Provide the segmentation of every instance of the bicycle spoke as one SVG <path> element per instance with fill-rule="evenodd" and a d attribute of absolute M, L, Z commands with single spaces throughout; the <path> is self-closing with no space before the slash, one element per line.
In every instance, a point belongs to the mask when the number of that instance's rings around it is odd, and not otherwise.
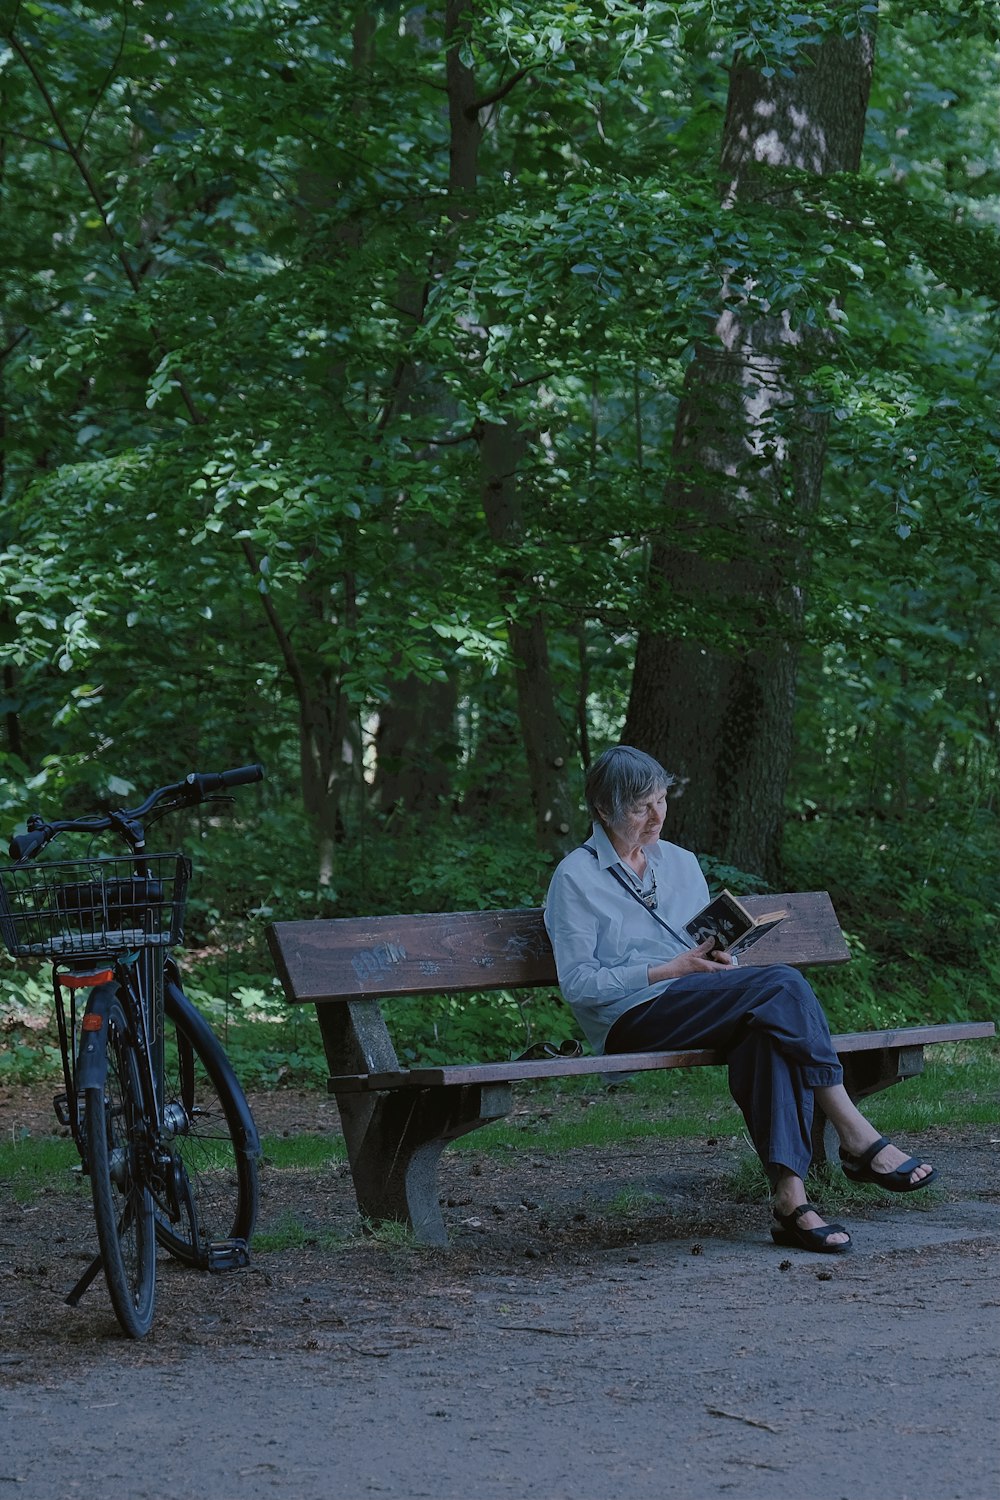
<path fill-rule="evenodd" d="M 217 1038 L 177 985 L 169 983 L 166 994 L 166 1015 L 172 1038 L 165 1060 L 164 1123 L 176 1130 L 170 1145 L 190 1196 L 190 1209 L 181 1202 L 177 1220 L 159 1211 L 156 1226 L 158 1239 L 177 1259 L 209 1269 L 241 1259 L 231 1253 L 231 1241 L 249 1241 L 256 1219 L 258 1200 L 257 1161 L 260 1149 L 247 1102 Z"/>

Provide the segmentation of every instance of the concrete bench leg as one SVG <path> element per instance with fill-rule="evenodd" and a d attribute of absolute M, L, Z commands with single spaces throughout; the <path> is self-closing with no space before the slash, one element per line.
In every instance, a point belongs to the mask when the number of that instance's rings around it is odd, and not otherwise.
<path fill-rule="evenodd" d="M 506 1115 L 512 1107 L 512 1089 L 509 1083 L 405 1089 L 365 1095 L 343 1093 L 337 1094 L 359 1210 L 366 1218 L 377 1222 L 392 1220 L 409 1225 L 420 1244 L 447 1245 L 447 1235 L 439 1204 L 437 1165 L 444 1147 L 460 1136 Z"/>

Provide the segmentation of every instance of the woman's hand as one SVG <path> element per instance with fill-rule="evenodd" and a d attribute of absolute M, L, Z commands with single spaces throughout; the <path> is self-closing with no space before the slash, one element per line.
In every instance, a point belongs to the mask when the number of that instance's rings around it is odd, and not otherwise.
<path fill-rule="evenodd" d="M 648 966 L 648 983 L 652 984 L 689 974 L 719 972 L 727 969 L 732 966 L 732 960 L 728 954 L 717 949 L 714 938 L 709 938 L 696 947 L 681 954 L 667 962 Z"/>

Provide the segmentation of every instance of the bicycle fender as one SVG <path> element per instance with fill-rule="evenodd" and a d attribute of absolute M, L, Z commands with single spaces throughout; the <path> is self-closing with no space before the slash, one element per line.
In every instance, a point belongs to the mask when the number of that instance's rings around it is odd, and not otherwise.
<path fill-rule="evenodd" d="M 108 1067 L 107 1044 L 107 1018 L 111 1006 L 117 998 L 117 986 L 112 983 L 106 983 L 95 988 L 91 993 L 81 1025 L 80 1044 L 77 1062 L 76 1079 L 77 1089 L 81 1091 L 90 1088 L 104 1088 Z"/>
<path fill-rule="evenodd" d="M 235 1118 L 230 1120 L 230 1127 L 241 1148 L 258 1160 L 263 1155 L 258 1131 L 243 1090 L 232 1064 L 211 1028 L 180 987 L 179 971 L 172 959 L 166 961 L 165 1012 L 168 1020 L 182 1014 L 189 1028 L 201 1036 L 203 1059 L 210 1054 L 215 1075 L 213 1081 L 216 1087 L 227 1090 L 232 1098 Z"/>

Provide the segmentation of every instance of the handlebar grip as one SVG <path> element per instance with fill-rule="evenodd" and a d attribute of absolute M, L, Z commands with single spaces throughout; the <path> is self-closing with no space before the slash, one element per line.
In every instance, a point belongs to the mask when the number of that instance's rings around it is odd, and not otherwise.
<path fill-rule="evenodd" d="M 252 764 L 219 773 L 224 786 L 235 786 L 254 783 L 264 779 L 264 767 L 259 764 Z"/>
<path fill-rule="evenodd" d="M 257 782 L 264 779 L 264 768 L 259 763 L 228 770 L 220 773 L 191 773 L 186 779 L 188 784 L 201 796 L 231 787 Z"/>
<path fill-rule="evenodd" d="M 10 842 L 8 852 L 11 859 L 17 863 L 31 858 L 47 841 L 47 834 L 45 830 L 27 832 L 13 836 Z"/>

